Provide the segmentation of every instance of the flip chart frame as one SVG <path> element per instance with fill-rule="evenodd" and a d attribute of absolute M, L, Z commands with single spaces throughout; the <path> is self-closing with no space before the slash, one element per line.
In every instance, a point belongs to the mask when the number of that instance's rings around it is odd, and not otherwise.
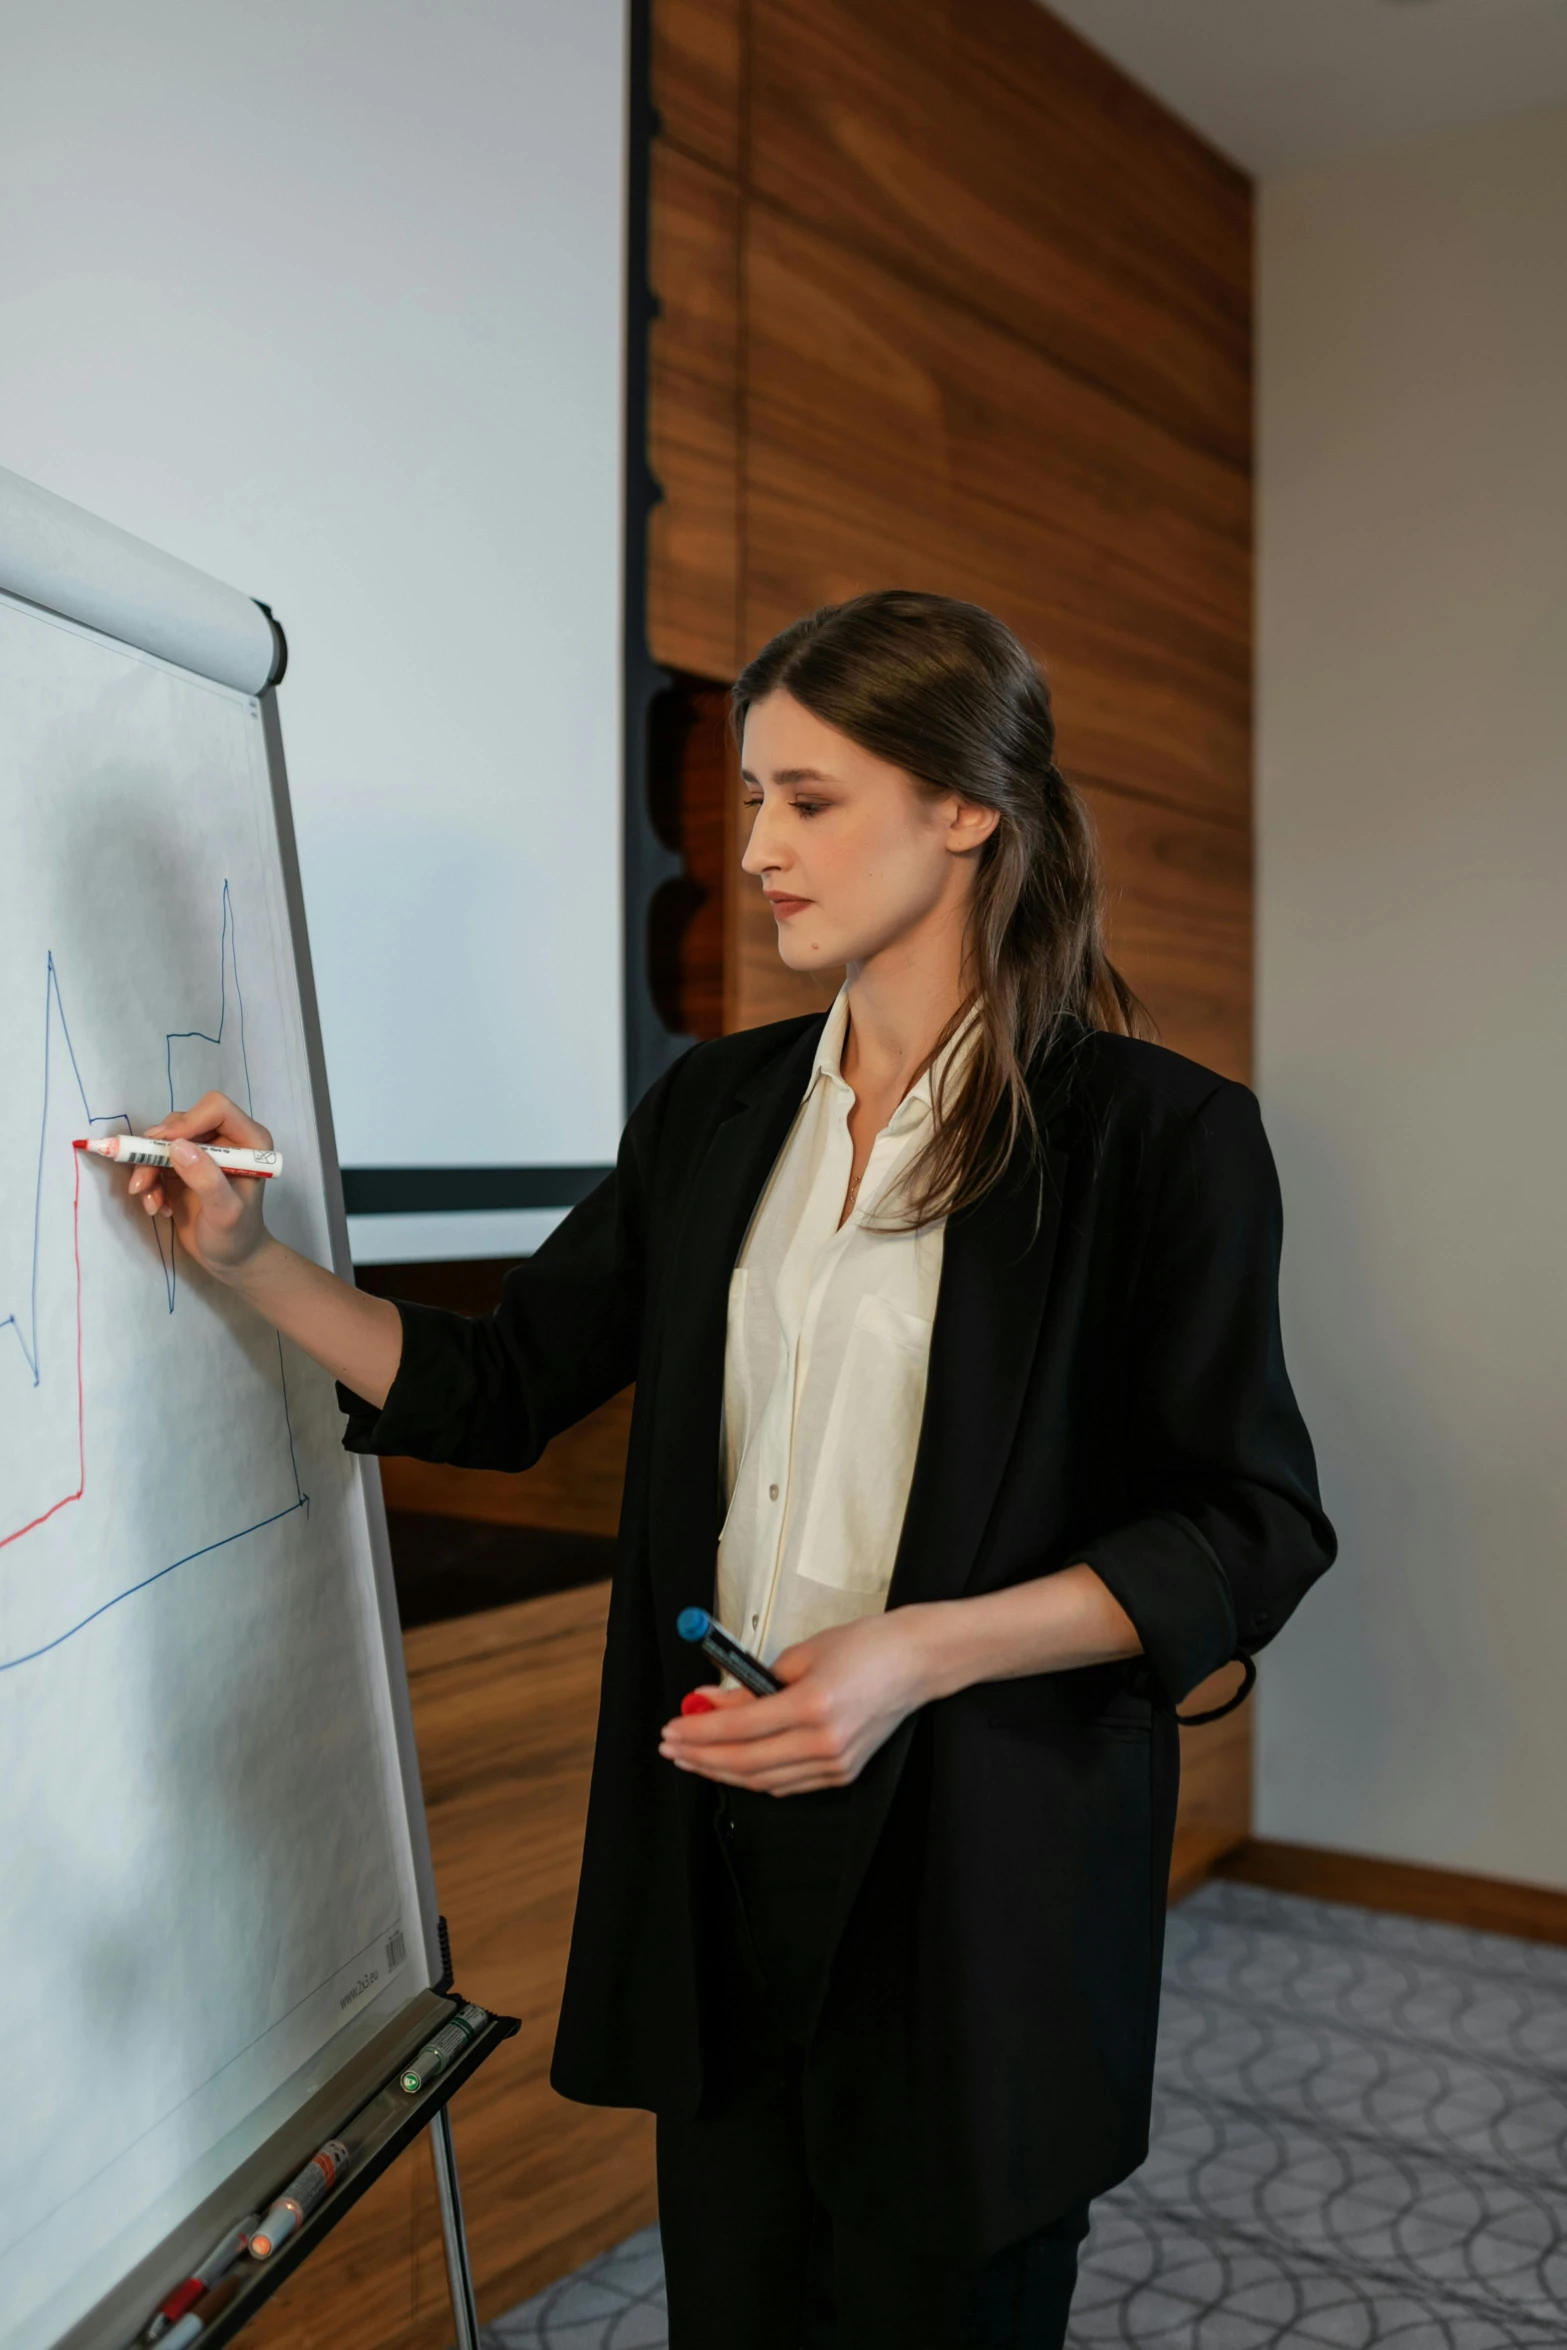
<path fill-rule="evenodd" d="M 400 1782 L 414 1869 L 427 1986 L 406 2000 L 310 2097 L 57 2342 L 56 2350 L 127 2350 L 159 2303 L 230 2226 L 266 2202 L 328 2139 L 345 2133 L 356 2158 L 316 2210 L 280 2251 L 244 2275 L 240 2293 L 202 2335 L 203 2346 L 220 2350 L 311 2253 L 363 2193 L 426 2129 L 430 2130 L 457 2350 L 477 2350 L 477 2322 L 447 2102 L 518 2025 L 516 2019 L 494 2016 L 464 2053 L 421 2093 L 407 2098 L 396 2085 L 400 2067 L 457 2011 L 444 1919 L 439 1918 L 378 1464 L 365 1458 L 360 1465 Z M 333 1270 L 351 1283 L 353 1275 L 275 688 L 269 683 L 258 697 L 313 1106 L 320 1146 Z"/>

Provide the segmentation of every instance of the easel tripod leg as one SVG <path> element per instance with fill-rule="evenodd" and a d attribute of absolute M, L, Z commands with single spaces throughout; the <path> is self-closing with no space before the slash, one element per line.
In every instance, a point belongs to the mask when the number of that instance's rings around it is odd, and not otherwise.
<path fill-rule="evenodd" d="M 442 2227 L 457 2350 L 478 2350 L 477 2316 L 463 2220 L 449 2108 L 442 2105 L 430 2124 L 431 2148 Z"/>

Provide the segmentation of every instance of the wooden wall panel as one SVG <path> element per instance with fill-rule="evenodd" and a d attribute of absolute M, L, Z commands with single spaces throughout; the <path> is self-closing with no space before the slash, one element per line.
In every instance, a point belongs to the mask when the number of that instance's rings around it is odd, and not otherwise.
<path fill-rule="evenodd" d="M 1248 673 L 1250 626 L 1250 493 L 1246 475 L 1190 445 L 1163 420 L 1128 408 L 1104 389 L 952 299 L 893 273 L 855 250 L 757 206 L 748 221 L 746 369 L 749 442 L 784 449 L 813 470 L 850 476 L 881 496 L 903 499 L 984 550 L 997 508 L 1029 528 L 1035 567 L 1070 586 L 1073 602 L 1091 613 L 1129 611 L 1226 684 Z M 1235 806 L 1244 810 L 1246 776 L 1241 770 Z"/>
<path fill-rule="evenodd" d="M 948 294 L 1244 471 L 1250 456 L 1250 187 L 1244 177 L 1032 0 L 752 0 L 749 69 L 750 181 L 759 200 L 875 257 L 887 270 Z"/>
<path fill-rule="evenodd" d="M 649 362 L 649 456 L 665 495 L 651 515 L 647 596 L 649 645 L 655 659 L 672 667 L 727 681 L 740 659 L 737 630 L 740 574 L 738 308 L 739 191 L 709 166 L 660 141 L 653 158 L 650 275 L 662 309 L 651 330 Z"/>
<path fill-rule="evenodd" d="M 652 28 L 652 99 L 659 118 L 661 146 L 677 148 L 735 181 L 740 173 L 743 51 L 742 0 L 654 0 Z"/>
<path fill-rule="evenodd" d="M 1253 1715 L 1251 1703 L 1220 1721 L 1181 1729 L 1181 1791 L 1170 1879 L 1170 1901 L 1183 1899 L 1209 1874 L 1218 1858 L 1247 1840 L 1251 1818 Z M 1239 1677 L 1230 1666 L 1191 1693 L 1183 1710 L 1193 1714 L 1220 1705 L 1233 1693 Z"/>
<path fill-rule="evenodd" d="M 1096 824 L 1109 883 L 1107 925 L 1111 955 L 1159 1023 L 1160 1042 L 1226 1075 L 1249 1083 L 1251 1069 L 1252 881 L 1250 833 L 1107 789 L 1075 776 Z"/>
<path fill-rule="evenodd" d="M 1249 754 L 1248 695 L 1243 679 L 1219 677 L 1214 664 L 1165 643 L 1157 611 L 1128 597 L 1095 613 L 1077 594 L 1072 571 L 1046 566 L 1037 528 L 999 507 L 950 517 L 910 499 L 883 494 L 846 473 L 830 475 L 784 448 L 756 440 L 748 458 L 746 617 L 747 640 L 756 644 L 803 610 L 875 586 L 897 585 L 957 595 L 985 604 L 1015 629 L 1046 668 L 1056 708 L 1061 759 L 1077 774 L 1244 822 Z"/>
<path fill-rule="evenodd" d="M 739 341 L 742 252 L 742 0 L 657 0 L 653 12 L 653 98 L 661 128 L 653 150 L 649 273 L 661 311 L 652 328 L 649 358 L 649 456 L 665 496 L 651 517 L 647 597 L 649 645 L 655 660 L 727 684 L 743 656 L 739 638 L 741 535 L 741 389 Z"/>

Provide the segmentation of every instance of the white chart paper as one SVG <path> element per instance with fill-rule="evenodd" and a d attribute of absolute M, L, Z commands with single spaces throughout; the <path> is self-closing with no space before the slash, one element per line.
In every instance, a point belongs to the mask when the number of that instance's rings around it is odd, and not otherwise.
<path fill-rule="evenodd" d="M 271 1126 L 286 1164 L 267 1201 L 272 1228 L 321 1262 L 331 1257 L 320 1143 L 258 703 L 0 598 L 0 1820 L 3 1824 L 0 2001 L 20 2057 L 8 2068 L 0 2143 L 0 2346 L 26 2350 L 53 2340 L 277 2124 L 277 2101 L 330 2075 L 355 2041 L 429 1977 L 359 1465 L 344 1454 L 331 1380 L 192 1264 L 126 1195 L 126 1173 L 72 1148 L 78 1138 L 136 1129 L 218 1086 Z"/>

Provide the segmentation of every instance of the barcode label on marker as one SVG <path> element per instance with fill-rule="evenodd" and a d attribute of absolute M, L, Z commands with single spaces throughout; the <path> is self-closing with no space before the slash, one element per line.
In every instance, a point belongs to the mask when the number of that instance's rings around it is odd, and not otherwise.
<path fill-rule="evenodd" d="M 394 1970 L 404 1961 L 406 1950 L 404 1932 L 400 1928 L 391 1935 L 386 1945 L 386 1960 L 388 1971 Z"/>

